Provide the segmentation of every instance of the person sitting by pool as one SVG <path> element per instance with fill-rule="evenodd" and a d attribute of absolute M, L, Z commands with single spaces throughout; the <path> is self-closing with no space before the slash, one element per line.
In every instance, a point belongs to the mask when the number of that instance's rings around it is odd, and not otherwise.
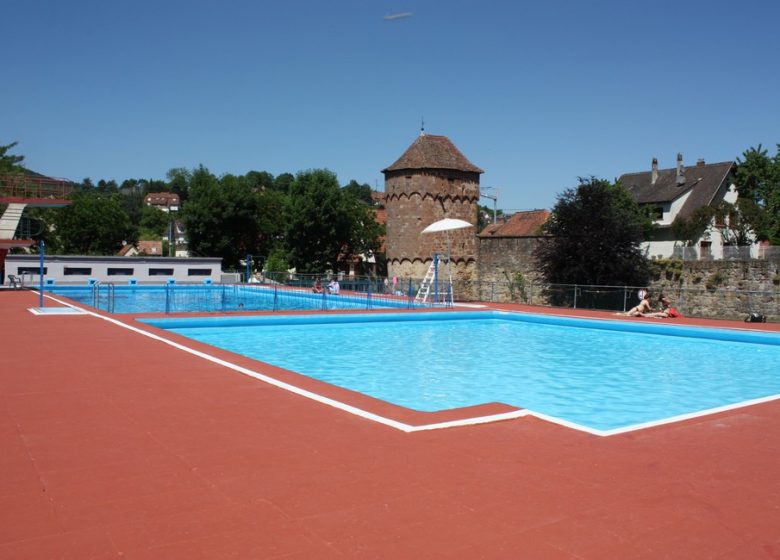
<path fill-rule="evenodd" d="M 653 311 L 650 301 L 651 301 L 651 296 L 649 292 L 647 292 L 642 299 L 639 304 L 628 311 L 624 313 L 624 315 L 637 317 L 646 316 L 644 315 Z"/>
<path fill-rule="evenodd" d="M 666 296 L 661 296 L 659 299 L 661 308 L 658 312 L 650 313 L 646 313 L 641 316 L 647 317 L 664 318 L 674 318 L 681 317 L 680 312 L 675 308 L 671 306 L 671 301 Z"/>
<path fill-rule="evenodd" d="M 322 288 L 321 283 L 319 278 L 316 278 L 315 282 L 313 286 L 313 292 L 316 293 L 320 293 L 322 292 Z"/>
<path fill-rule="evenodd" d="M 340 286 L 337 280 L 333 278 L 328 285 L 328 289 L 331 294 L 338 295 L 340 290 Z"/>

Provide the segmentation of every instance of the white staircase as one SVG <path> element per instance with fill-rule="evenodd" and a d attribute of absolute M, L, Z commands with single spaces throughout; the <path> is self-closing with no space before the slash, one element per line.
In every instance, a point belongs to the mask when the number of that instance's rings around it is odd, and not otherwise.
<path fill-rule="evenodd" d="M 27 204 L 23 203 L 9 203 L 5 211 L 0 219 L 0 239 L 8 240 L 13 239 L 24 210 Z"/>

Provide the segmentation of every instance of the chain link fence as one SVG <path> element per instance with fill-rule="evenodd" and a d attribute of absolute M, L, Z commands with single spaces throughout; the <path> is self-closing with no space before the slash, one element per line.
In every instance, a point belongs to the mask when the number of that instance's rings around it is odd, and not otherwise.
<path fill-rule="evenodd" d="M 618 312 L 625 312 L 639 303 L 638 291 L 648 286 L 612 286 L 534 283 L 523 280 L 512 281 L 473 281 L 453 280 L 452 291 L 455 303 L 511 303 Z M 650 285 L 654 307 L 658 306 L 658 297 L 663 295 L 671 299 L 674 306 L 685 316 L 705 318 L 744 319 L 751 313 L 761 313 L 770 321 L 780 321 L 780 290 L 768 291 L 750 291 L 718 286 L 689 288 L 676 287 L 654 292 Z M 363 277 L 323 274 L 317 275 L 283 273 L 267 273 L 258 279 L 259 283 L 275 284 L 310 292 L 319 278 L 322 290 L 327 290 L 327 284 L 335 278 L 342 293 L 363 294 L 370 295 L 372 301 L 379 303 L 384 300 L 396 307 L 403 301 L 408 308 L 446 305 L 450 289 L 445 280 L 441 281 L 437 291 L 432 288 L 430 298 L 424 304 L 414 301 L 423 279 L 403 278 L 394 283 L 391 278 L 379 277 Z M 437 292 L 439 300 L 434 299 Z"/>

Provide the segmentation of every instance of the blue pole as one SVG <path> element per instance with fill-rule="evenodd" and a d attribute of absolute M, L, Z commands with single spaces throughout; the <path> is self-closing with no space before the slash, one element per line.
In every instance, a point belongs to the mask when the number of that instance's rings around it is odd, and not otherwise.
<path fill-rule="evenodd" d="M 43 240 L 40 240 L 39 244 L 40 252 L 40 265 L 39 276 L 40 280 L 39 293 L 39 305 L 41 308 L 44 307 L 44 298 L 43 294 L 44 286 L 44 274 L 45 266 L 44 268 L 45 254 L 45 244 Z"/>

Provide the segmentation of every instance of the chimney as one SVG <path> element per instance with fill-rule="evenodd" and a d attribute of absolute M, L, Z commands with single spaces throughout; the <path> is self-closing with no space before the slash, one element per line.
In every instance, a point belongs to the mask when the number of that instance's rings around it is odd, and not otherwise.
<path fill-rule="evenodd" d="M 677 153 L 676 172 L 676 182 L 677 186 L 682 186 L 685 182 L 685 169 L 683 165 L 683 157 L 681 153 Z"/>
<path fill-rule="evenodd" d="M 703 158 L 699 158 L 697 161 L 697 167 L 704 167 L 705 165 L 705 159 Z"/>
<path fill-rule="evenodd" d="M 658 178 L 658 162 L 657 158 L 654 157 L 652 160 L 651 171 L 651 185 L 655 185 L 656 182 Z"/>

